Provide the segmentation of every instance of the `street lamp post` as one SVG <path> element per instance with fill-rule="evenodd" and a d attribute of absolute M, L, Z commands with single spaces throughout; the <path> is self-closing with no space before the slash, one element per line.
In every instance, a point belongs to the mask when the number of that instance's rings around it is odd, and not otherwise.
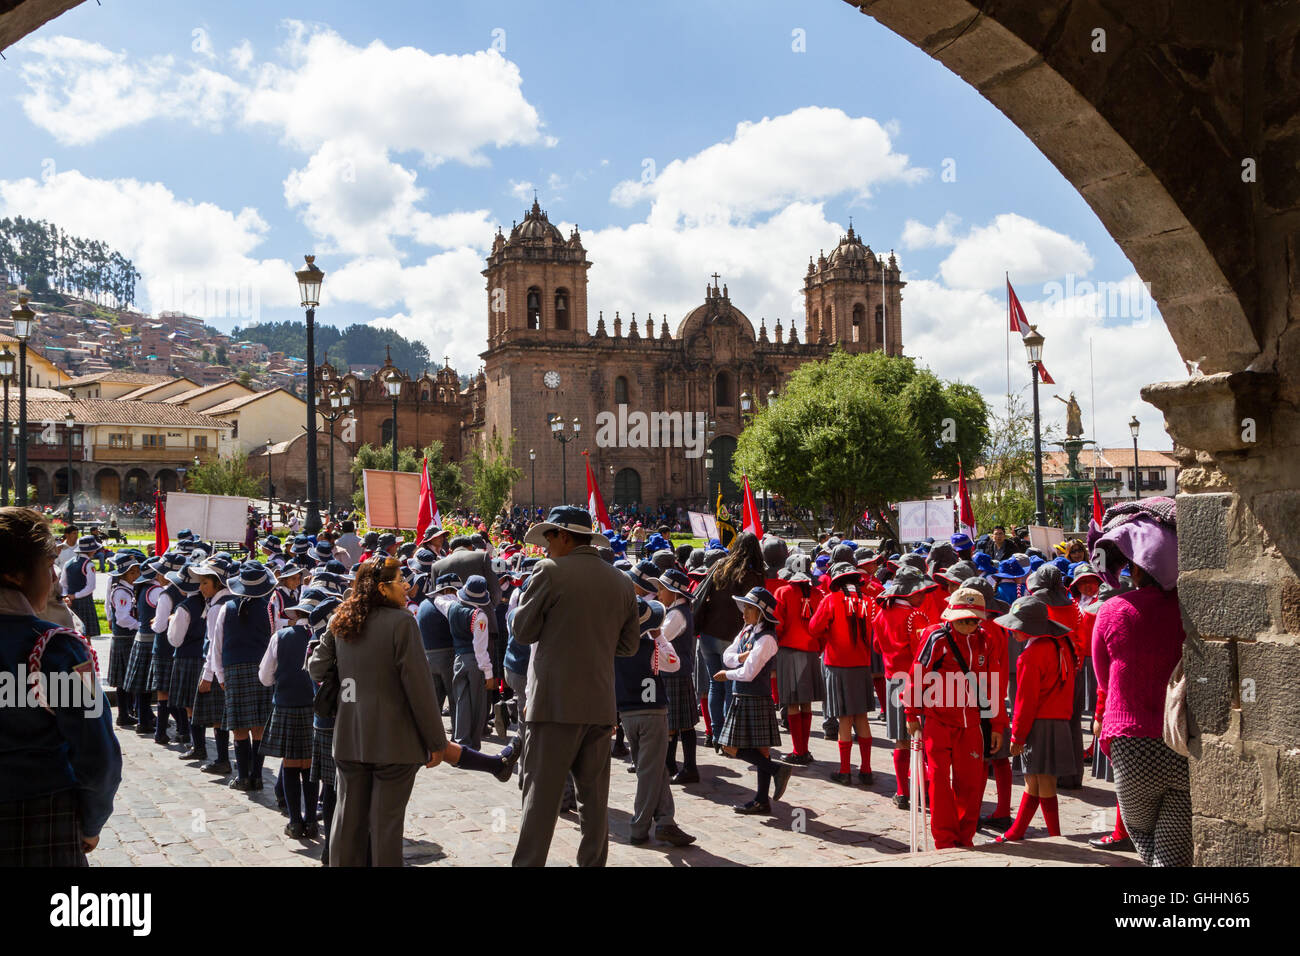
<path fill-rule="evenodd" d="M 314 256 L 307 254 L 305 268 L 295 273 L 300 289 L 302 307 L 306 310 L 307 377 L 306 386 L 307 416 L 306 476 L 307 486 L 306 515 L 303 529 L 307 535 L 314 535 L 321 529 L 322 523 L 317 504 L 317 459 L 316 438 L 317 433 L 315 380 L 314 329 L 315 308 L 319 305 L 320 292 L 324 274 L 314 263 Z"/>
<path fill-rule="evenodd" d="M 395 370 L 390 372 L 385 381 L 387 392 L 392 401 L 392 463 L 394 472 L 399 471 L 398 438 L 398 400 L 400 396 L 402 381 Z"/>
<path fill-rule="evenodd" d="M 530 448 L 528 452 L 528 456 L 530 461 L 531 477 L 531 499 L 529 517 L 530 522 L 535 519 L 536 511 L 535 472 L 536 453 L 534 449 Z"/>
<path fill-rule="evenodd" d="M 329 461 L 329 501 L 328 512 L 332 521 L 335 514 L 334 446 L 336 423 L 347 414 L 351 401 L 350 391 L 338 387 L 337 383 L 326 382 L 322 384 L 321 403 L 330 409 L 324 416 L 330 427 Z"/>
<path fill-rule="evenodd" d="M 703 460 L 704 505 L 703 510 L 708 511 L 709 495 L 710 475 L 712 468 L 712 445 L 715 435 L 716 421 L 711 419 L 707 421 L 706 436 L 706 455 Z"/>
<path fill-rule="evenodd" d="M 67 440 L 67 487 L 69 499 L 68 504 L 68 514 L 67 521 L 70 526 L 75 524 L 73 473 L 73 431 L 75 424 L 75 418 L 70 410 L 65 414 L 65 428 Z"/>
<path fill-rule="evenodd" d="M 764 526 L 766 527 L 769 522 L 769 505 L 770 495 L 768 490 L 765 486 L 764 491 Z M 774 404 L 778 395 L 773 387 L 767 394 L 767 405 L 770 409 Z"/>
<path fill-rule="evenodd" d="M 1033 413 L 1034 431 L 1033 437 L 1035 488 L 1035 523 L 1042 527 L 1046 524 L 1045 503 L 1043 484 L 1038 386 L 1040 365 L 1045 338 L 1031 324 L 1030 331 L 1023 339 L 1028 355 L 1032 378 Z"/>
<path fill-rule="evenodd" d="M 1141 497 L 1140 491 L 1138 440 L 1140 423 L 1134 414 L 1129 424 L 1130 431 L 1133 439 L 1134 453 L 1134 473 L 1133 484 L 1136 501 Z"/>
<path fill-rule="evenodd" d="M 14 375 L 16 360 L 6 345 L 0 355 L 0 378 L 3 382 L 4 426 L 2 442 L 3 446 L 3 470 L 0 474 L 0 505 L 8 506 L 9 500 L 9 440 L 10 436 L 9 405 L 9 387 Z"/>
<path fill-rule="evenodd" d="M 267 476 L 268 514 L 271 517 L 272 527 L 274 527 L 274 520 L 273 498 L 274 490 L 272 482 L 272 470 L 271 451 L 273 443 L 271 439 L 267 438 L 265 445 L 267 464 Z"/>
<path fill-rule="evenodd" d="M 565 435 L 566 422 L 557 414 L 551 414 L 550 419 L 550 426 L 554 438 L 561 443 L 562 453 L 562 503 L 568 505 L 567 488 L 567 444 L 578 438 L 581 430 L 580 420 L 576 417 L 572 420 L 572 435 Z"/>
<path fill-rule="evenodd" d="M 19 377 L 19 411 L 16 441 L 15 500 L 18 506 L 28 505 L 27 434 L 26 354 L 28 341 L 34 328 L 36 314 L 27 306 L 28 296 L 20 294 L 18 307 L 11 311 L 14 333 L 19 343 L 19 353 L 17 373 Z"/>

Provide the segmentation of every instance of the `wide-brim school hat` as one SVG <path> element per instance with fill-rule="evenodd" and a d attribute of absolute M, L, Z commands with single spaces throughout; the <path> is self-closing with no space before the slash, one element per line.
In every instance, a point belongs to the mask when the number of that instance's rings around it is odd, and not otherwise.
<path fill-rule="evenodd" d="M 321 600 L 309 614 L 308 620 L 311 627 L 315 629 L 325 622 L 342 603 L 341 597 L 330 593 L 325 599 Z"/>
<path fill-rule="evenodd" d="M 853 562 L 858 568 L 866 570 L 872 570 L 881 561 L 884 556 L 875 552 L 870 548 L 864 546 L 856 549 L 853 556 Z"/>
<path fill-rule="evenodd" d="M 631 581 L 636 585 L 649 592 L 654 593 L 658 587 L 658 582 L 661 571 L 651 560 L 641 560 L 627 574 Z"/>
<path fill-rule="evenodd" d="M 170 583 L 186 594 L 192 594 L 198 591 L 199 585 L 197 581 L 190 577 L 188 573 L 188 566 L 179 569 L 167 572 L 163 577 Z"/>
<path fill-rule="evenodd" d="M 379 532 L 369 531 L 363 536 L 362 543 L 365 550 L 373 550 L 377 547 L 379 539 Z"/>
<path fill-rule="evenodd" d="M 958 561 L 944 569 L 936 570 L 932 576 L 935 580 L 950 583 L 959 584 L 971 578 L 980 575 L 977 569 L 970 561 Z"/>
<path fill-rule="evenodd" d="M 962 619 L 970 619 L 983 620 L 987 615 L 984 595 L 977 589 L 963 587 L 955 591 L 950 597 L 948 605 L 940 615 L 941 619 L 945 621 L 954 621 Z"/>
<path fill-rule="evenodd" d="M 143 581 L 147 581 L 155 578 L 159 575 L 161 567 L 161 556 L 154 557 L 145 559 L 140 565 L 141 573 L 138 580 Z"/>
<path fill-rule="evenodd" d="M 894 576 L 880 593 L 881 598 L 907 597 L 913 594 L 922 593 L 937 587 L 936 583 L 922 574 L 919 570 L 908 565 L 901 566 Z"/>
<path fill-rule="evenodd" d="M 1066 592 L 1059 569 L 1049 563 L 1045 563 L 1030 575 L 1026 583 L 1027 589 L 1034 594 L 1041 597 L 1047 605 L 1055 607 L 1065 607 L 1071 604 L 1070 598 Z"/>
<path fill-rule="evenodd" d="M 899 568 L 910 567 L 914 569 L 919 573 L 923 575 L 928 575 L 928 566 L 924 556 L 916 552 L 900 556 L 898 563 Z"/>
<path fill-rule="evenodd" d="M 1008 612 L 996 618 L 994 622 L 1005 628 L 1031 636 L 1062 636 L 1069 633 L 1069 628 L 1052 620 L 1049 615 L 1047 603 L 1037 594 L 1020 596 L 1011 606 Z"/>
<path fill-rule="evenodd" d="M 449 536 L 449 531 L 441 527 L 432 526 L 426 530 L 420 544 L 427 544 L 432 542 L 441 537 L 444 538 Z"/>
<path fill-rule="evenodd" d="M 457 599 L 463 603 L 480 608 L 486 608 L 492 602 L 486 579 L 480 575 L 471 575 L 457 593 Z"/>
<path fill-rule="evenodd" d="M 94 554 L 100 549 L 101 545 L 99 541 L 92 535 L 84 535 L 79 537 L 75 549 L 76 553 L 81 554 Z"/>
<path fill-rule="evenodd" d="M 964 533 L 957 533 L 950 536 L 949 542 L 952 548 L 958 552 L 973 549 L 974 543 L 968 535 Z"/>
<path fill-rule="evenodd" d="M 590 513 L 584 509 L 571 506 L 558 506 L 551 509 L 546 520 L 533 525 L 525 534 L 524 543 L 543 547 L 547 544 L 545 534 L 550 531 L 565 531 L 578 538 L 586 538 L 588 544 L 598 532 L 594 532 Z"/>
<path fill-rule="evenodd" d="M 977 590 L 984 596 L 986 610 L 991 613 L 1004 614 L 1010 610 L 1010 604 L 997 598 L 996 587 L 984 577 L 977 576 L 966 580 L 961 587 Z"/>
<path fill-rule="evenodd" d="M 1026 577 L 1028 572 L 1016 558 L 1013 557 L 1002 560 L 997 566 L 997 570 L 994 574 L 994 577 L 1004 580 L 1017 580 Z"/>
<path fill-rule="evenodd" d="M 311 550 L 312 555 L 320 560 L 331 560 L 334 556 L 334 551 L 332 546 L 327 541 L 319 540 Z"/>
<path fill-rule="evenodd" d="M 381 550 L 386 549 L 397 542 L 397 536 L 391 533 L 384 533 L 379 536 L 378 542 L 378 546 Z"/>
<path fill-rule="evenodd" d="M 462 579 L 455 573 L 450 572 L 439 575 L 435 580 L 434 585 L 435 591 L 441 592 L 450 590 L 457 591 L 465 585 Z"/>
<path fill-rule="evenodd" d="M 133 567 L 138 567 L 141 563 L 140 559 L 133 554 L 124 552 L 120 552 L 114 555 L 112 567 L 109 573 L 110 577 L 119 577 L 123 575 Z"/>
<path fill-rule="evenodd" d="M 230 567 L 223 562 L 211 558 L 188 566 L 185 572 L 190 578 L 195 580 L 196 584 L 199 577 L 208 576 L 214 577 L 224 586 L 230 572 Z"/>
<path fill-rule="evenodd" d="M 280 553 L 282 549 L 282 542 L 279 536 L 271 534 L 262 540 L 262 549 L 272 553 Z"/>
<path fill-rule="evenodd" d="M 691 579 L 686 573 L 676 568 L 666 569 L 660 576 L 658 582 L 660 587 L 677 595 L 688 598 L 692 597 Z"/>
<path fill-rule="evenodd" d="M 308 588 L 303 590 L 295 604 L 284 609 L 288 611 L 295 611 L 309 616 L 322 601 L 334 597 L 329 591 L 318 588 Z"/>
<path fill-rule="evenodd" d="M 852 579 L 860 581 L 864 573 L 854 565 L 846 562 L 841 562 L 832 566 L 830 570 L 830 580 L 832 585 L 838 581 L 844 579 Z"/>
<path fill-rule="evenodd" d="M 637 599 L 638 607 L 639 629 L 642 634 L 660 627 L 663 621 L 665 613 L 664 605 L 658 601 L 650 598 L 642 597 Z"/>
<path fill-rule="evenodd" d="M 634 567 L 630 559 L 622 558 L 611 561 L 612 565 L 618 570 L 626 573 L 630 573 Z M 600 549 L 602 551 L 609 549 Z M 610 553 L 612 556 L 612 551 Z"/>
<path fill-rule="evenodd" d="M 773 595 L 764 587 L 754 587 L 745 596 L 733 596 L 733 600 L 738 604 L 743 606 L 747 605 L 757 608 L 764 619 L 771 623 L 776 623 L 775 610 L 775 601 Z"/>
<path fill-rule="evenodd" d="M 259 562 L 249 561 L 239 566 L 238 575 L 230 578 L 227 582 L 227 587 L 236 595 L 247 598 L 257 598 L 266 597 L 273 593 L 277 583 L 277 578 L 271 571 Z"/>
<path fill-rule="evenodd" d="M 285 565 L 280 568 L 277 575 L 278 579 L 282 579 L 305 573 L 307 569 L 296 564 L 293 560 L 289 560 Z"/>
<path fill-rule="evenodd" d="M 1079 562 L 1074 565 L 1069 589 L 1072 594 L 1078 595 L 1077 586 L 1082 580 L 1089 579 L 1097 581 L 1099 586 L 1104 583 L 1100 574 L 1087 562 Z"/>

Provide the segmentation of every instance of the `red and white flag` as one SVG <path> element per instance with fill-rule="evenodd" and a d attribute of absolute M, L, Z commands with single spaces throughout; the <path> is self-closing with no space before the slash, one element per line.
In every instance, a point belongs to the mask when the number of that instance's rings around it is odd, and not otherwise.
<path fill-rule="evenodd" d="M 1050 375 L 1041 361 L 1037 363 L 1037 367 L 1040 381 L 1042 384 L 1055 385 L 1054 379 Z"/>
<path fill-rule="evenodd" d="M 964 474 L 964 467 L 959 457 L 958 493 L 959 497 L 959 529 L 973 540 L 977 537 L 975 521 L 968 488 Z"/>
<path fill-rule="evenodd" d="M 1024 336 L 1030 332 L 1030 324 L 1024 311 L 1008 279 L 1007 284 L 1009 319 L 1009 327 L 1011 331 L 1018 331 Z"/>
<path fill-rule="evenodd" d="M 154 494 L 155 508 L 155 555 L 162 555 L 168 550 L 170 542 L 169 534 L 167 526 L 164 499 L 159 490 Z"/>
<path fill-rule="evenodd" d="M 611 528 L 611 521 L 591 468 L 587 452 L 583 452 L 586 463 L 587 494 L 588 508 L 593 522 L 593 530 L 601 533 Z"/>
<path fill-rule="evenodd" d="M 441 528 L 440 515 L 428 473 L 426 456 L 423 462 L 420 486 L 419 504 L 417 518 L 416 541 L 422 540 L 426 530 L 431 526 Z"/>
<path fill-rule="evenodd" d="M 747 477 L 743 475 L 742 522 L 742 530 L 752 533 L 761 539 L 764 533 L 761 521 L 754 496 Z"/>
<path fill-rule="evenodd" d="M 1093 486 L 1092 509 L 1092 520 L 1099 530 L 1102 528 L 1105 509 L 1098 488 L 1096 481 L 1094 479 Z"/>

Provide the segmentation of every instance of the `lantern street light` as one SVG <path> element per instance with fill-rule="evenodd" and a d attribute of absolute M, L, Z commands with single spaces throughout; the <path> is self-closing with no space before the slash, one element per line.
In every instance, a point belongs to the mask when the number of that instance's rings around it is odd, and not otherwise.
<path fill-rule="evenodd" d="M 752 410 L 752 399 L 748 391 L 744 391 L 740 396 L 740 404 L 742 413 L 747 414 Z"/>
<path fill-rule="evenodd" d="M 769 389 L 767 396 L 767 403 L 769 407 L 773 406 L 778 395 L 774 389 Z"/>
<path fill-rule="evenodd" d="M 1034 433 L 1033 438 L 1035 487 L 1035 523 L 1042 527 L 1046 524 L 1045 503 L 1043 483 L 1038 386 L 1039 380 L 1039 368 L 1042 356 L 1044 337 L 1036 331 L 1036 326 L 1030 325 L 1030 332 L 1022 338 L 1028 355 L 1028 360 L 1031 367 L 1032 383 Z"/>
<path fill-rule="evenodd" d="M 27 432 L 26 358 L 27 343 L 35 328 L 35 313 L 27 307 L 28 295 L 19 294 L 19 307 L 11 310 L 14 334 L 19 343 L 19 353 L 17 373 L 19 377 L 19 409 L 16 445 L 15 501 L 18 506 L 28 505 Z"/>
<path fill-rule="evenodd" d="M 386 391 L 392 401 L 392 463 L 394 472 L 398 471 L 398 424 L 397 420 L 398 412 L 398 400 L 401 393 L 402 381 L 395 369 L 388 374 L 385 380 Z"/>
<path fill-rule="evenodd" d="M 68 501 L 68 515 L 67 519 L 69 526 L 76 524 L 75 523 L 73 472 L 73 431 L 76 420 L 70 409 L 65 416 L 65 427 L 67 442 L 67 479 Z"/>
<path fill-rule="evenodd" d="M 307 379 L 306 384 L 307 420 L 306 472 L 307 494 L 304 530 L 307 535 L 314 535 L 323 527 L 317 504 L 317 456 L 316 439 L 317 435 L 315 373 L 314 330 L 315 309 L 319 305 L 320 295 L 324 274 L 315 264 L 313 255 L 307 255 L 305 268 L 296 272 L 302 306 L 306 311 Z"/>
<path fill-rule="evenodd" d="M 577 439 L 581 430 L 580 420 L 576 417 L 572 420 L 572 434 L 565 435 L 566 422 L 557 414 L 552 413 L 549 417 L 549 422 L 553 437 L 561 443 L 562 453 L 562 503 L 568 504 L 567 489 L 567 444 Z"/>
<path fill-rule="evenodd" d="M 274 510 L 273 506 L 274 488 L 272 481 L 272 466 L 271 451 L 273 443 L 269 437 L 265 442 L 265 446 L 267 465 L 267 489 L 268 513 L 271 517 L 272 527 L 274 526 Z"/>
<path fill-rule="evenodd" d="M 329 465 L 329 514 L 332 521 L 335 513 L 334 443 L 336 423 L 348 413 L 351 403 L 351 394 L 348 389 L 339 387 L 338 383 L 326 381 L 322 387 L 321 404 L 330 410 L 322 414 L 330 426 Z"/>
<path fill-rule="evenodd" d="M 1138 439 L 1140 423 L 1134 414 L 1129 423 L 1129 427 L 1133 441 L 1134 451 L 1134 473 L 1133 484 L 1135 496 L 1135 500 L 1140 499 L 1140 481 L 1138 468 L 1139 464 Z"/>
<path fill-rule="evenodd" d="M 9 408 L 9 387 L 15 373 L 16 358 L 6 345 L 0 353 L 0 377 L 3 381 L 3 406 L 4 421 L 2 443 L 3 447 L 3 469 L 0 473 L 0 505 L 9 505 L 9 447 L 10 431 Z"/>
<path fill-rule="evenodd" d="M 530 461 L 531 477 L 531 500 L 529 516 L 530 524 L 536 514 L 535 472 L 536 452 L 531 447 L 528 451 L 528 456 Z"/>

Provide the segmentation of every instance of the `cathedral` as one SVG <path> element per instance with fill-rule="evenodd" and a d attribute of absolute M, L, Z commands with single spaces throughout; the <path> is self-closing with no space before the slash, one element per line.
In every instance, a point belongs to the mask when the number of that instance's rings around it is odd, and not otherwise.
<path fill-rule="evenodd" d="M 588 270 L 592 268 L 576 227 L 566 238 L 535 201 L 521 222 L 495 236 L 485 267 L 487 344 L 479 379 L 472 388 L 462 443 L 493 435 L 514 436 L 513 459 L 525 476 L 514 489 L 514 504 L 585 501 L 585 452 L 608 504 L 656 506 L 670 502 L 698 508 L 715 499 L 719 486 L 731 501 L 738 495 L 729 473 L 737 437 L 744 426 L 743 395 L 756 404 L 779 396 L 790 373 L 803 362 L 826 357 L 834 346 L 853 351 L 885 350 L 892 355 L 902 354 L 900 269 L 894 256 L 876 256 L 851 228 L 832 251 L 809 260 L 804 279 L 806 341 L 801 341 L 793 324 L 756 325 L 732 301 L 716 273 L 707 279 L 703 301 L 670 329 L 666 315 L 596 315 L 593 329 L 588 307 Z M 598 427 L 635 418 L 678 412 L 686 434 L 664 428 L 664 435 Z M 690 448 L 691 422 L 711 422 L 711 470 L 698 444 Z M 554 439 L 554 420 L 564 423 L 563 443 Z"/>

